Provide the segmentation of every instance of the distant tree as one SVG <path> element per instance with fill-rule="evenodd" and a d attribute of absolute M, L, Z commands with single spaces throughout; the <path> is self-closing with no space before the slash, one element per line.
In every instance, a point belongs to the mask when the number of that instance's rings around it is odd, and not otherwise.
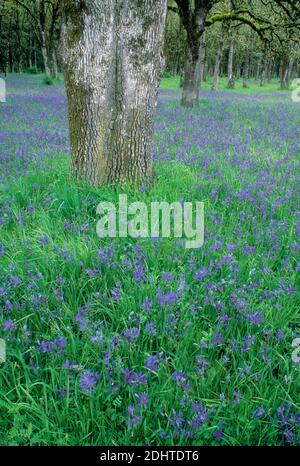
<path fill-rule="evenodd" d="M 198 103 L 199 87 L 199 75 L 197 66 L 199 58 L 199 53 L 201 42 L 201 36 L 203 35 L 205 28 L 205 21 L 210 10 L 213 4 L 213 0 L 197 0 L 193 1 L 189 0 L 176 0 L 178 14 L 180 15 L 187 37 L 183 81 L 182 106 L 191 107 Z M 173 8 L 171 5 L 169 8 Z"/>
<path fill-rule="evenodd" d="M 8 52 L 7 63 L 8 61 L 12 72 L 13 68 L 20 72 L 27 66 L 32 67 L 32 52 L 34 52 L 36 61 L 37 48 L 40 51 L 43 63 L 43 68 L 47 76 L 57 77 L 57 68 L 56 49 L 60 32 L 60 6 L 61 0 L 0 0 L 0 12 L 2 4 L 2 17 L 7 22 L 0 32 L 0 41 L 4 36 L 8 37 Z"/>
<path fill-rule="evenodd" d="M 225 44 L 225 39 L 226 41 L 228 31 L 226 27 L 222 26 L 220 33 L 220 36 L 218 42 L 218 47 L 215 59 L 213 78 L 211 89 L 212 91 L 216 91 L 218 88 L 219 79 L 221 62 L 223 55 L 224 48 Z"/>
<path fill-rule="evenodd" d="M 201 45 L 201 38 L 207 28 L 218 22 L 225 22 L 237 25 L 245 25 L 252 29 L 260 38 L 265 45 L 266 41 L 271 49 L 270 43 L 280 40 L 283 32 L 298 30 L 299 35 L 300 20 L 299 16 L 299 2 L 292 0 L 278 0 L 274 2 L 270 0 L 252 0 L 251 2 L 243 0 L 169 0 L 168 5 L 169 9 L 179 14 L 186 32 L 186 47 L 181 104 L 187 107 L 192 107 L 198 104 L 199 98 L 199 64 Z M 250 49 L 244 57 L 244 75 L 248 75 L 249 68 Z M 214 71 L 215 81 L 217 81 L 218 58 L 220 54 L 220 50 L 224 47 L 224 43 L 216 52 Z M 262 83 L 267 72 L 263 67 L 267 65 L 266 61 L 262 67 Z M 233 55 L 233 42 L 231 42 L 229 57 L 231 61 Z M 233 75 L 229 78 L 229 85 L 234 86 Z M 244 85 L 249 80 L 244 76 Z M 231 76 L 231 66 L 229 61 L 229 71 Z"/>
<path fill-rule="evenodd" d="M 235 75 L 233 69 L 234 48 L 234 46 L 235 40 L 234 35 L 231 31 L 230 33 L 230 43 L 228 56 L 227 75 L 228 78 L 227 87 L 233 89 L 235 86 Z"/>
<path fill-rule="evenodd" d="M 204 31 L 201 37 L 199 51 L 199 55 L 196 73 L 197 73 L 199 82 L 198 81 L 198 85 L 199 89 L 201 87 L 204 80 L 205 65 L 206 53 L 207 46 L 206 37 L 206 31 Z"/>

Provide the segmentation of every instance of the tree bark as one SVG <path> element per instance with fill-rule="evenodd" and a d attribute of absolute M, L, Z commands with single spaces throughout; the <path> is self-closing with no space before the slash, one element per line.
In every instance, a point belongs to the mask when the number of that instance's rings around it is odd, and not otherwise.
<path fill-rule="evenodd" d="M 262 61 L 261 73 L 260 86 L 263 87 L 265 85 L 266 81 L 267 74 L 268 60 L 266 56 L 267 55 L 264 55 Z"/>
<path fill-rule="evenodd" d="M 259 79 L 261 67 L 262 61 L 262 57 L 260 56 L 257 62 L 257 63 L 255 78 L 257 82 Z"/>
<path fill-rule="evenodd" d="M 52 69 L 51 73 L 52 77 L 56 80 L 58 79 L 58 67 L 56 51 L 53 47 L 52 54 Z"/>
<path fill-rule="evenodd" d="M 293 59 L 287 55 L 286 54 L 283 58 L 282 63 L 280 77 L 280 85 L 281 89 L 288 89 L 289 87 L 289 83 L 292 70 L 293 66 Z"/>
<path fill-rule="evenodd" d="M 199 104 L 199 75 L 197 72 L 197 66 L 198 58 L 197 54 L 194 54 L 191 48 L 187 47 L 184 70 L 182 87 L 183 87 L 181 102 L 181 105 L 185 107 L 192 107 Z"/>
<path fill-rule="evenodd" d="M 227 86 L 228 88 L 233 89 L 235 86 L 235 77 L 233 73 L 233 66 L 234 46 L 234 39 L 235 38 L 231 37 L 229 50 L 228 59 L 227 74 L 228 78 L 228 82 Z"/>
<path fill-rule="evenodd" d="M 201 37 L 200 43 L 199 56 L 197 65 L 198 83 L 198 87 L 201 88 L 204 78 L 205 57 L 206 55 L 206 35 L 205 31 L 204 31 Z"/>
<path fill-rule="evenodd" d="M 270 82 L 271 82 L 274 72 L 274 60 L 271 58 L 269 61 L 267 71 L 267 81 Z"/>
<path fill-rule="evenodd" d="M 189 0 L 176 0 L 178 7 L 178 11 L 187 34 L 187 38 L 185 59 L 183 79 L 183 88 L 181 101 L 181 105 L 185 107 L 193 107 L 199 103 L 199 74 L 198 65 L 201 37 L 205 29 L 205 21 L 210 10 L 213 4 L 213 0 L 196 0 L 194 3 Z"/>
<path fill-rule="evenodd" d="M 294 65 L 294 59 L 291 57 L 289 61 L 288 74 L 288 80 L 289 82 L 292 77 Z"/>
<path fill-rule="evenodd" d="M 42 43 L 41 48 L 43 60 L 44 67 L 44 71 L 46 75 L 46 76 L 50 77 L 51 75 L 51 69 L 50 67 L 48 53 L 46 43 L 46 38 L 45 31 L 41 31 L 41 37 Z"/>
<path fill-rule="evenodd" d="M 42 56 L 43 60 L 45 74 L 49 77 L 51 76 L 51 61 L 49 58 L 49 51 L 47 45 L 46 22 L 46 4 L 45 0 L 40 0 L 40 2 L 37 6 L 37 21 L 40 38 Z"/>
<path fill-rule="evenodd" d="M 221 60 L 222 60 L 224 45 L 224 37 L 222 34 L 222 37 L 220 39 L 216 57 L 214 70 L 213 79 L 211 90 L 213 91 L 217 91 L 218 87 L 219 77 Z"/>
<path fill-rule="evenodd" d="M 106 183 L 111 184 L 130 182 L 137 184 L 149 181 L 152 177 L 151 143 L 153 132 L 153 123 L 159 84 L 163 67 L 163 41 L 166 10 L 166 0 L 126 0 L 122 2 L 113 0 L 63 0 L 62 50 L 61 58 L 67 93 L 71 148 L 71 163 L 73 177 L 95 186 Z"/>
<path fill-rule="evenodd" d="M 244 64 L 243 73 L 243 88 L 247 88 L 248 87 L 249 69 L 250 60 L 250 56 L 248 51 L 246 51 Z"/>

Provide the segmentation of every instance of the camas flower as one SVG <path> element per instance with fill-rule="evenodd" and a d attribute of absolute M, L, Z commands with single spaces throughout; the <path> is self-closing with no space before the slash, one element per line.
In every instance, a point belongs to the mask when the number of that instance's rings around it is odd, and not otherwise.
<path fill-rule="evenodd" d="M 127 329 L 123 334 L 124 338 L 130 343 L 134 342 L 139 336 L 140 335 L 140 331 L 138 328 L 134 327 Z"/>
<path fill-rule="evenodd" d="M 80 388 L 83 393 L 91 393 L 96 389 L 96 385 L 99 378 L 99 375 L 95 373 L 89 371 L 85 371 L 82 375 L 80 379 L 79 384 Z"/>
<path fill-rule="evenodd" d="M 159 364 L 163 361 L 162 356 L 163 353 L 161 351 L 161 353 L 153 355 L 148 356 L 145 363 L 146 368 L 152 371 L 157 372 L 158 372 L 159 368 Z"/>

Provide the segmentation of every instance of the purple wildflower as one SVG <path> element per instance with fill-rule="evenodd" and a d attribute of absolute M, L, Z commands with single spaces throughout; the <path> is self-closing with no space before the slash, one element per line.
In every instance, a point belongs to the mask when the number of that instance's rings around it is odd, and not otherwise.
<path fill-rule="evenodd" d="M 139 336 L 140 335 L 140 331 L 138 328 L 134 327 L 127 329 L 123 334 L 124 338 L 130 343 L 134 342 Z"/>
<path fill-rule="evenodd" d="M 82 375 L 79 382 L 79 385 L 82 392 L 88 394 L 92 393 L 96 388 L 96 385 L 99 378 L 99 375 L 95 373 L 89 371 L 85 371 Z"/>

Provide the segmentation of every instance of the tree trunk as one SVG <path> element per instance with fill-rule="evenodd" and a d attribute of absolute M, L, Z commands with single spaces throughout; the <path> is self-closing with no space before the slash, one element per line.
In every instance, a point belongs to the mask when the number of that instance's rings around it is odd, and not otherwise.
<path fill-rule="evenodd" d="M 228 82 L 227 87 L 231 89 L 233 89 L 235 86 L 235 77 L 233 73 L 233 65 L 234 45 L 234 39 L 235 38 L 231 37 L 229 50 L 228 59 L 227 74 L 228 78 Z"/>
<path fill-rule="evenodd" d="M 197 67 L 198 59 L 198 54 L 193 53 L 192 49 L 188 45 L 187 49 L 185 63 L 183 78 L 183 89 L 181 101 L 181 105 L 185 107 L 192 107 L 199 104 L 199 75 Z"/>
<path fill-rule="evenodd" d="M 245 59 L 243 71 L 243 88 L 247 88 L 248 86 L 249 71 L 249 67 L 250 59 L 249 53 L 247 50 L 245 57 Z"/>
<path fill-rule="evenodd" d="M 281 89 L 288 89 L 289 87 L 289 81 L 293 66 L 293 59 L 287 55 L 283 57 L 282 63 L 280 77 L 280 85 Z"/>
<path fill-rule="evenodd" d="M 198 87 L 201 88 L 204 78 L 205 57 L 206 55 L 206 36 L 205 31 L 204 31 L 201 37 L 200 45 L 198 62 L 197 65 L 198 83 Z"/>
<path fill-rule="evenodd" d="M 178 11 L 187 35 L 187 39 L 185 59 L 183 81 L 183 88 L 181 101 L 181 105 L 187 107 L 192 107 L 199 104 L 199 75 L 198 64 L 201 40 L 201 36 L 203 35 L 205 28 L 205 21 L 208 13 L 213 6 L 213 2 L 210 0 L 196 2 L 193 9 L 189 1 L 176 0 L 178 7 Z"/>
<path fill-rule="evenodd" d="M 292 77 L 294 65 L 294 59 L 292 58 L 291 57 L 289 61 L 288 74 L 288 80 L 289 82 Z"/>
<path fill-rule="evenodd" d="M 51 74 L 54 79 L 57 80 L 58 78 L 58 67 L 56 51 L 53 47 L 52 54 L 52 70 Z"/>
<path fill-rule="evenodd" d="M 256 81 L 260 80 L 259 79 L 261 67 L 262 59 L 263 58 L 259 57 L 257 64 L 255 79 L 256 77 Z"/>
<path fill-rule="evenodd" d="M 208 69 L 207 56 L 205 56 L 204 64 L 203 69 L 203 82 L 206 82 L 207 80 Z"/>
<path fill-rule="evenodd" d="M 32 38 L 30 33 L 29 35 L 29 40 L 28 57 L 28 65 L 30 69 L 33 67 L 32 58 L 32 53 L 33 49 L 32 44 Z"/>
<path fill-rule="evenodd" d="M 267 73 L 268 61 L 266 56 L 264 56 L 262 62 L 261 74 L 260 85 L 262 88 L 265 85 L 266 81 Z"/>
<path fill-rule="evenodd" d="M 224 45 L 224 37 L 223 35 L 220 39 L 216 57 L 214 70 L 213 79 L 211 90 L 213 91 L 217 91 L 218 87 L 219 77 L 221 60 L 222 60 Z"/>
<path fill-rule="evenodd" d="M 271 82 L 274 72 L 274 61 L 271 59 L 270 58 L 267 70 L 267 78 L 268 82 Z"/>
<path fill-rule="evenodd" d="M 113 0 L 63 0 L 62 49 L 62 63 L 67 93 L 71 146 L 72 174 L 76 180 L 83 180 L 95 186 L 105 183 L 112 184 L 127 182 L 138 184 L 149 181 L 152 177 L 152 165 L 151 148 L 154 114 L 163 64 L 162 56 L 166 7 L 166 0 L 126 0 L 117 3 Z"/>
<path fill-rule="evenodd" d="M 41 34 L 42 45 L 41 48 L 44 66 L 44 71 L 46 75 L 46 76 L 50 77 L 51 75 L 51 71 L 49 61 L 48 53 L 46 43 L 46 36 L 45 31 L 42 31 Z"/>

